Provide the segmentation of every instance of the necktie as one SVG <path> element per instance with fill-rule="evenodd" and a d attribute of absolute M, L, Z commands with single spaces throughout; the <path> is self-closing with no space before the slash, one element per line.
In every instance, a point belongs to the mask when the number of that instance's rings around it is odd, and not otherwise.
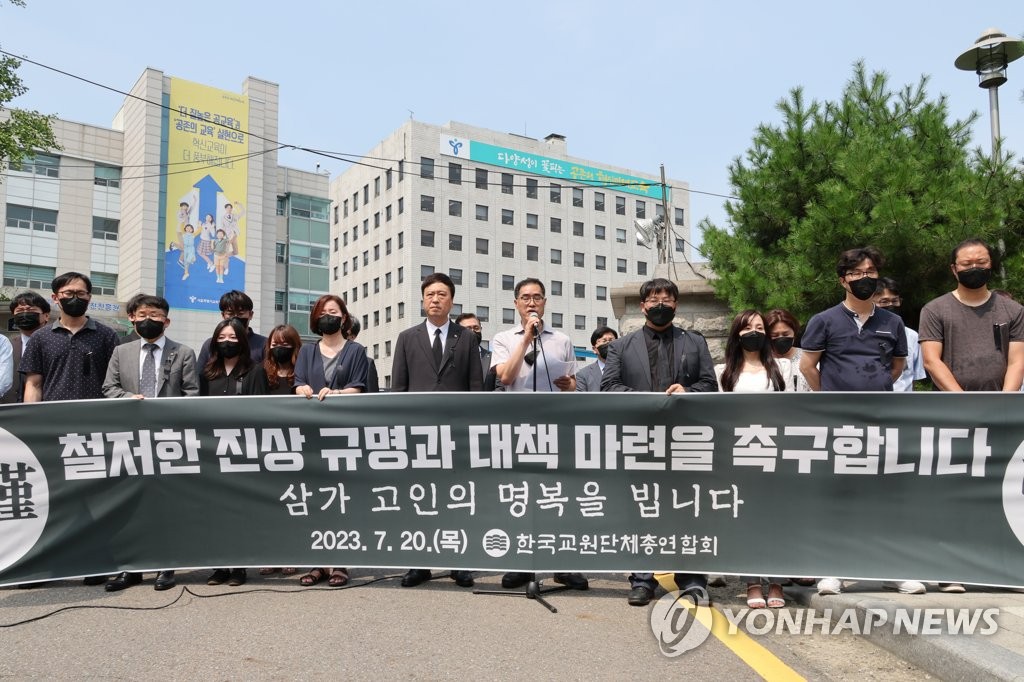
<path fill-rule="evenodd" d="M 441 365 L 442 355 L 442 347 L 440 337 L 441 331 L 439 328 L 435 330 L 435 337 L 432 345 L 432 349 L 436 367 L 439 369 Z"/>
<path fill-rule="evenodd" d="M 667 331 L 659 334 L 658 358 L 657 367 L 655 371 L 656 382 L 655 391 L 665 391 L 673 382 L 674 376 L 672 358 L 673 339 L 671 331 Z"/>
<path fill-rule="evenodd" d="M 148 398 L 152 398 L 156 396 L 156 388 L 157 384 L 156 375 L 156 366 L 154 354 L 158 347 L 156 344 L 148 343 L 142 347 L 147 353 L 144 358 L 142 366 L 142 373 L 140 379 L 140 386 L 142 395 Z"/>

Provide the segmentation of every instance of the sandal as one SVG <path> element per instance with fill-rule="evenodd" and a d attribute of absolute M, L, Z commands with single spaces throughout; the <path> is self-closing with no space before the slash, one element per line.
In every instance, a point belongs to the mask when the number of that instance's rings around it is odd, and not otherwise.
<path fill-rule="evenodd" d="M 760 583 L 756 583 L 747 585 L 747 606 L 751 609 L 764 609 L 766 606 L 766 601 L 764 598 L 762 588 Z"/>
<path fill-rule="evenodd" d="M 781 585 L 773 583 L 769 585 L 768 598 L 766 604 L 768 608 L 775 609 L 785 608 L 785 596 L 783 591 Z"/>
<path fill-rule="evenodd" d="M 345 569 L 337 569 L 337 568 L 332 571 L 327 584 L 332 587 L 341 587 L 345 585 L 349 582 L 349 577 Z"/>
<path fill-rule="evenodd" d="M 314 586 L 324 580 L 327 576 L 326 572 L 321 568 L 314 568 L 305 575 L 301 577 L 299 581 L 302 586 Z"/>
<path fill-rule="evenodd" d="M 286 567 L 281 569 L 282 575 L 293 575 L 297 573 L 298 569 L 294 567 Z"/>
<path fill-rule="evenodd" d="M 278 569 L 273 567 L 264 567 L 259 569 L 259 575 L 265 576 L 270 575 L 276 573 Z"/>

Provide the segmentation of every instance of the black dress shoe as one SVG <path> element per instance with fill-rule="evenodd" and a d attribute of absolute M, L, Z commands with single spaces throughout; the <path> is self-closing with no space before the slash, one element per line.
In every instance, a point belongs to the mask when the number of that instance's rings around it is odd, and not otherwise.
<path fill-rule="evenodd" d="M 231 574 L 228 569 L 216 569 L 207 581 L 207 585 L 212 586 L 218 586 L 227 582 Z"/>
<path fill-rule="evenodd" d="M 229 578 L 227 582 L 228 586 L 236 587 L 245 584 L 247 577 L 246 569 L 242 568 L 235 568 L 230 571 Z"/>
<path fill-rule="evenodd" d="M 173 570 L 169 571 L 162 571 L 158 573 L 154 585 L 154 590 L 161 591 L 173 588 L 176 584 L 175 576 Z"/>
<path fill-rule="evenodd" d="M 430 580 L 433 577 L 431 571 L 426 569 L 410 569 L 403 577 L 401 581 L 401 587 L 415 587 L 426 581 Z"/>
<path fill-rule="evenodd" d="M 645 606 L 650 603 L 654 593 L 649 587 L 642 585 L 636 585 L 629 591 L 627 599 L 630 606 Z"/>
<path fill-rule="evenodd" d="M 96 575 L 92 576 L 88 576 L 83 579 L 83 585 L 90 586 L 94 586 L 102 584 L 106 582 L 108 577 L 107 575 Z"/>
<path fill-rule="evenodd" d="M 576 590 L 586 590 L 590 587 L 587 578 L 580 573 L 554 573 L 553 578 L 554 582 Z"/>
<path fill-rule="evenodd" d="M 142 573 L 122 572 L 107 582 L 104 589 L 109 592 L 116 592 L 138 584 L 142 582 Z"/>
<path fill-rule="evenodd" d="M 535 573 L 519 572 L 509 572 L 503 575 L 501 583 L 502 588 L 509 589 L 514 589 L 524 586 L 535 579 Z"/>
<path fill-rule="evenodd" d="M 474 580 L 471 572 L 463 570 L 452 570 L 450 576 L 459 587 L 469 588 L 474 586 Z"/>

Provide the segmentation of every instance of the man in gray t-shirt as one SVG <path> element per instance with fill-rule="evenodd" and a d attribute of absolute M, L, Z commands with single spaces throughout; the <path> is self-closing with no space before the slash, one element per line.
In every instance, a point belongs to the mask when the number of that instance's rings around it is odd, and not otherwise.
<path fill-rule="evenodd" d="M 1010 299 L 993 294 L 987 287 L 993 267 L 990 249 L 983 241 L 971 239 L 962 243 L 952 252 L 951 269 L 958 282 L 957 289 L 929 302 L 921 312 L 919 335 L 925 367 L 938 389 L 945 391 L 1019 391 L 1024 377 L 1024 307 Z"/>

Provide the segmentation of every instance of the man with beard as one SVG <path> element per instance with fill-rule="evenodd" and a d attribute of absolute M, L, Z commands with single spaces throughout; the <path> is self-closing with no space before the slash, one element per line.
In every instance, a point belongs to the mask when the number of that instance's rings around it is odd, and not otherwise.
<path fill-rule="evenodd" d="M 675 283 L 663 278 L 655 278 L 644 283 L 640 288 L 641 309 L 646 319 L 644 327 L 609 344 L 606 363 L 601 383 L 601 391 L 641 391 L 671 394 L 687 392 L 716 392 L 718 388 L 714 367 L 706 340 L 698 333 L 673 326 L 679 290 Z M 628 603 L 633 606 L 645 606 L 652 600 L 657 584 L 652 572 L 634 572 L 628 577 L 632 588 L 628 594 Z M 681 592 L 697 601 L 706 591 L 707 575 L 675 573 L 675 582 Z"/>
<path fill-rule="evenodd" d="M 619 337 L 617 332 L 608 326 L 603 326 L 595 329 L 591 336 L 591 346 L 597 356 L 597 361 L 577 372 L 576 379 L 576 392 L 599 392 L 601 388 L 601 381 L 605 370 L 608 345 Z"/>
<path fill-rule="evenodd" d="M 11 341 L 11 359 L 12 383 L 0 399 L 0 403 L 5 404 L 21 402 L 23 397 L 24 378 L 20 371 L 21 360 L 26 346 L 33 333 L 49 322 L 50 305 L 41 295 L 32 291 L 25 291 L 16 295 L 10 303 L 13 324 L 21 333 Z M 0 360 L 0 367 L 4 364 Z"/>
<path fill-rule="evenodd" d="M 902 374 L 908 353 L 905 326 L 899 317 L 887 311 L 876 308 L 871 300 L 877 288 L 879 269 L 884 266 L 883 256 L 876 248 L 868 246 L 843 251 L 836 266 L 839 284 L 845 291 L 844 301 L 814 316 L 808 322 L 802 338 L 800 370 L 813 391 L 893 391 L 893 382 Z"/>

